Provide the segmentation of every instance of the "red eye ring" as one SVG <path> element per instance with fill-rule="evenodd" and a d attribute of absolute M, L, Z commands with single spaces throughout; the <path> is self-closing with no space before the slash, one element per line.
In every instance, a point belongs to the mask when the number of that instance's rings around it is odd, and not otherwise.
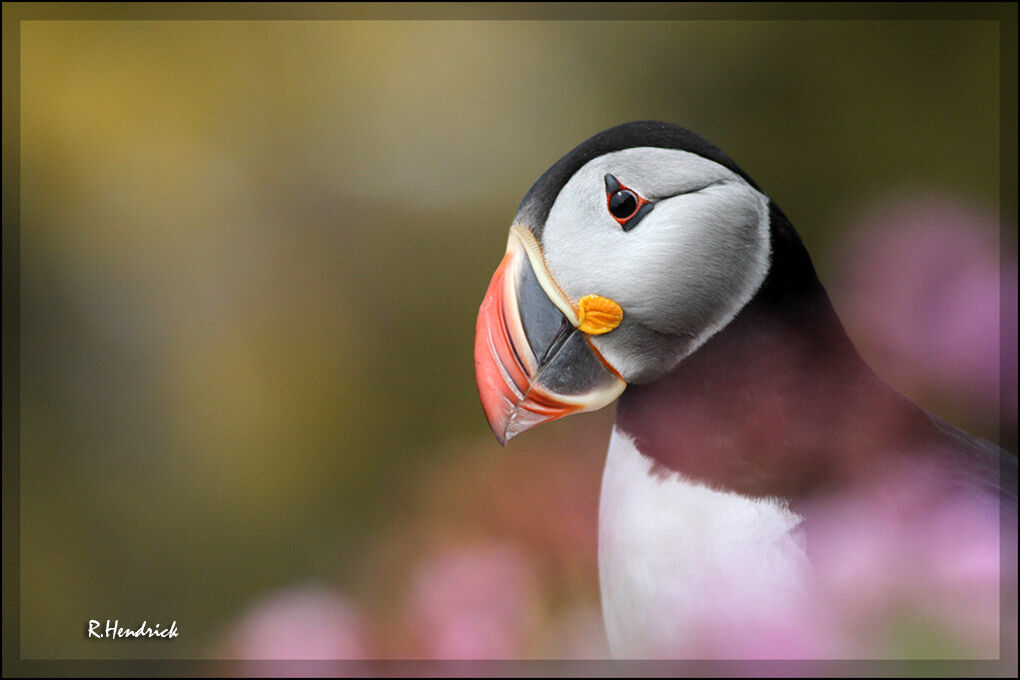
<path fill-rule="evenodd" d="M 626 232 L 636 227 L 638 221 L 651 210 L 654 204 L 641 197 L 638 193 L 619 182 L 616 177 L 607 173 L 604 178 L 607 198 L 607 208 L 610 214 Z"/>
<path fill-rule="evenodd" d="M 640 199 L 634 192 L 628 189 L 620 189 L 608 197 L 608 207 L 609 211 L 614 218 L 622 222 L 628 219 L 636 213 L 640 205 Z"/>

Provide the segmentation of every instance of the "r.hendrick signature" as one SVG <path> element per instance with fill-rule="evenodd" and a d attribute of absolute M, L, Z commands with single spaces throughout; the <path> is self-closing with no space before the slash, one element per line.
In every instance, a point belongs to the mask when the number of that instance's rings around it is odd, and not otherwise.
<path fill-rule="evenodd" d="M 158 622 L 153 626 L 149 626 L 147 621 L 143 621 L 140 626 L 134 629 L 119 627 L 119 620 L 106 620 L 105 628 L 101 628 L 102 624 L 97 620 L 90 620 L 88 624 L 87 638 L 94 638 L 176 638 L 179 634 L 176 621 L 171 622 L 169 627 L 162 628 Z"/>

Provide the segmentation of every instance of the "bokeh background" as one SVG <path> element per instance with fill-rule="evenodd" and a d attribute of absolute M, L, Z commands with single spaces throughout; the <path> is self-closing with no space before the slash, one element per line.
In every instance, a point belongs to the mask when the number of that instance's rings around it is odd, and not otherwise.
<path fill-rule="evenodd" d="M 781 205 L 803 237 L 852 337 L 877 371 L 896 387 L 958 425 L 996 442 L 1000 434 L 1000 380 L 1006 380 L 1006 444 L 1016 446 L 1016 357 L 1000 367 L 1000 324 L 1016 330 L 1015 223 L 1000 226 L 999 33 L 993 21 L 224 21 L 23 21 L 20 52 L 21 328 L 20 646 L 23 658 L 603 658 L 607 653 L 599 609 L 596 561 L 597 498 L 613 409 L 545 425 L 501 449 L 488 431 L 474 385 L 472 354 L 475 315 L 521 196 L 550 164 L 593 133 L 626 120 L 659 119 L 690 127 L 722 147 Z M 129 623 L 178 621 L 178 640 L 87 642 L 85 622 L 107 618 Z"/>

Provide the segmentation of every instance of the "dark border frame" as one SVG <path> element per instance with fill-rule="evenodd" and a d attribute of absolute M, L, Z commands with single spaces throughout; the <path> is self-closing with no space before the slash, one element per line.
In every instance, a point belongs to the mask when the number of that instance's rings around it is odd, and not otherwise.
<path fill-rule="evenodd" d="M 3 676 L 216 676 L 241 674 L 317 676 L 613 676 L 707 676 L 756 675 L 801 676 L 1017 676 L 1016 657 L 989 661 L 676 661 L 466 661 L 458 662 L 403 660 L 255 662 L 170 660 L 160 661 L 21 660 L 20 652 L 20 74 L 20 22 L 27 20 L 461 20 L 612 20 L 616 19 L 771 20 L 993 20 L 999 23 L 1000 69 L 1000 261 L 1006 248 L 1015 248 L 1017 216 L 1017 3 L 960 3 L 452 3 L 44 3 L 12 2 L 3 3 L 3 150 L 2 154 L 3 268 L 3 383 L 3 542 Z M 1000 327 L 1002 358 L 1017 351 L 1008 345 L 1009 328 Z M 1016 376 L 1003 375 L 1002 397 L 1012 381 L 1014 390 Z M 1000 319 L 1009 320 L 1004 295 L 1000 300 Z M 1015 649 L 1015 642 L 1003 639 L 1001 649 Z M 1011 284 L 1003 274 L 1000 289 Z"/>

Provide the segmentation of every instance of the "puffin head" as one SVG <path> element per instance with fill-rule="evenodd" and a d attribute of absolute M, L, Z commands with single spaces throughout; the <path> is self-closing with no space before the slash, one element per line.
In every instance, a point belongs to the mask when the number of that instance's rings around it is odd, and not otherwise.
<path fill-rule="evenodd" d="M 721 150 L 684 128 L 660 122 L 634 122 L 611 128 L 583 142 L 547 170 L 524 196 L 511 229 L 506 254 L 493 277 L 479 310 L 475 344 L 475 369 L 481 399 L 490 426 L 501 443 L 538 424 L 573 413 L 598 409 L 613 402 L 629 383 L 650 383 L 663 376 L 731 321 L 759 290 L 768 273 L 770 260 L 770 200 Z"/>

